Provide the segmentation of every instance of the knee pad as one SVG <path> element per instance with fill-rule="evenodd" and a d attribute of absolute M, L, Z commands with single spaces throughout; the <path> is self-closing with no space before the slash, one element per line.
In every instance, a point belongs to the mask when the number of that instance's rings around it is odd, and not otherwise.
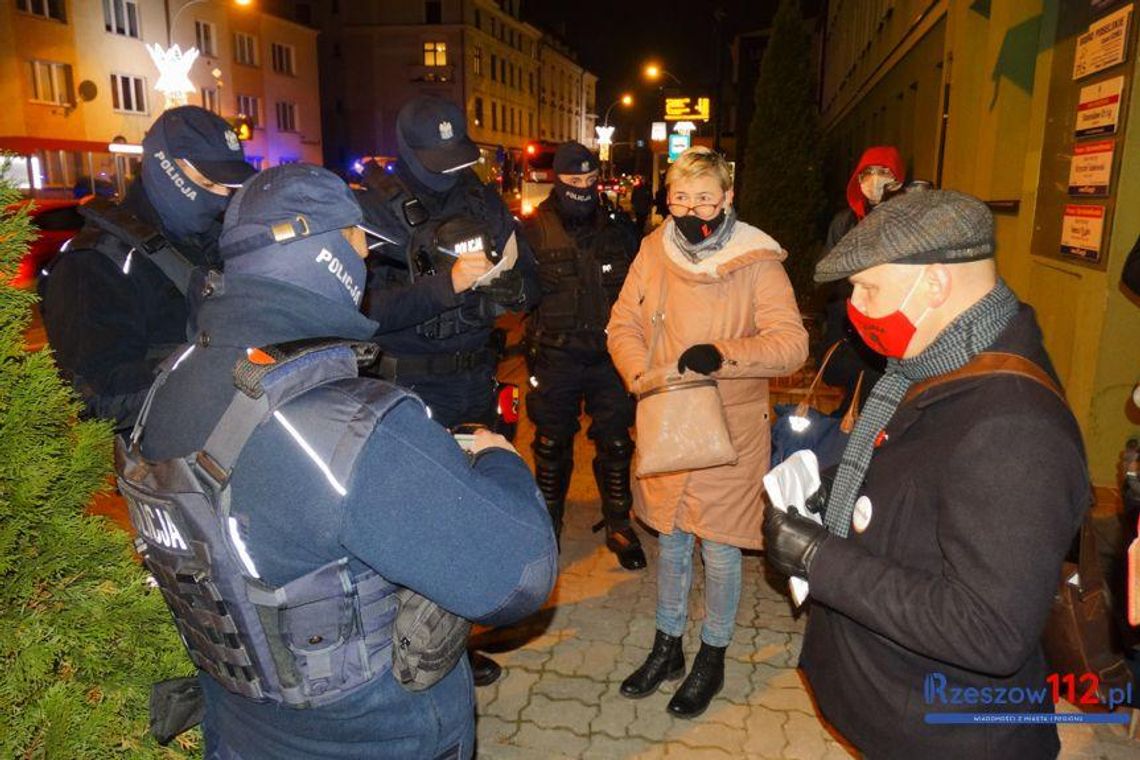
<path fill-rule="evenodd" d="M 632 458 L 635 443 L 628 437 L 618 438 L 600 439 L 596 441 L 597 455 L 599 460 L 619 462 L 629 462 Z"/>
<path fill-rule="evenodd" d="M 532 447 L 536 457 L 547 460 L 564 460 L 572 453 L 572 440 L 548 435 L 537 430 Z"/>

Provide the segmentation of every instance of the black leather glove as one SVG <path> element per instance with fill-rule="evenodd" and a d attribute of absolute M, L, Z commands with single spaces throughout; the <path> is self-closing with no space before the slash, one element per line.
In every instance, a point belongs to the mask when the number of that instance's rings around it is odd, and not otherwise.
<path fill-rule="evenodd" d="M 513 307 L 521 305 L 524 300 L 524 282 L 521 272 L 512 269 L 503 272 L 491 283 L 477 288 L 476 292 L 481 293 L 502 306 Z"/>
<path fill-rule="evenodd" d="M 766 561 L 781 574 L 808 579 L 811 567 L 819 548 L 831 537 L 826 528 L 800 515 L 792 506 L 786 513 L 769 505 L 765 511 L 762 529 L 765 541 Z"/>
<path fill-rule="evenodd" d="M 719 350 L 712 344 L 699 344 L 688 347 L 680 356 L 678 362 L 678 372 L 683 372 L 687 369 L 707 375 L 720 369 L 723 363 L 723 357 Z"/>

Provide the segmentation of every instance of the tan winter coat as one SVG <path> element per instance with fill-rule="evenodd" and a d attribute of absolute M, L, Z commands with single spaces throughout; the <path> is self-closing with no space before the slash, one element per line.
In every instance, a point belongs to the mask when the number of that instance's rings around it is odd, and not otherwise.
<path fill-rule="evenodd" d="M 652 368 L 675 367 L 681 352 L 693 345 L 712 342 L 724 356 L 724 366 L 714 374 L 725 408 L 730 434 L 739 457 L 737 464 L 637 479 L 633 489 L 636 515 L 656 531 L 670 533 L 675 527 L 700 537 L 744 548 L 761 548 L 762 476 L 767 472 L 770 455 L 767 378 L 789 374 L 799 368 L 807 358 L 808 340 L 789 280 L 781 263 L 787 255 L 775 240 L 757 228 L 738 221 L 727 246 L 698 264 L 691 263 L 672 242 L 672 221 L 668 221 L 644 239 L 613 310 L 608 327 L 608 347 L 619 373 L 632 392 L 640 391 L 634 378 L 644 372 L 652 333 L 651 319 L 661 298 L 662 278 L 667 278 L 662 331 L 655 352 Z"/>

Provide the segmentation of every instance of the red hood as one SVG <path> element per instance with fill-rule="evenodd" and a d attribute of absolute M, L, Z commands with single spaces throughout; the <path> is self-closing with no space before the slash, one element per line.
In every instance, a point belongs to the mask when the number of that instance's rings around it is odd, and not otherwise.
<path fill-rule="evenodd" d="M 892 146 L 874 146 L 865 150 L 851 175 L 847 186 L 846 195 L 848 203 L 858 219 L 864 218 L 869 210 L 867 201 L 860 188 L 859 175 L 866 167 L 874 165 L 884 166 L 890 169 L 898 181 L 902 182 L 905 178 L 905 164 L 898 149 Z"/>

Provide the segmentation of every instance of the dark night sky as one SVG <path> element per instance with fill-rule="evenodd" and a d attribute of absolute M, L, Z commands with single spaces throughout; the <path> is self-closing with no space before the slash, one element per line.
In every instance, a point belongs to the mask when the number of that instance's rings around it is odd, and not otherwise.
<path fill-rule="evenodd" d="M 655 60 L 681 80 L 687 90 L 700 90 L 704 95 L 715 80 L 715 28 L 714 13 L 719 6 L 726 14 L 724 29 L 725 46 L 730 45 L 734 35 L 768 26 L 779 0 L 698 0 L 684 4 L 665 0 L 523 0 L 521 11 L 523 19 L 562 38 L 578 54 L 580 63 L 599 76 L 597 107 L 600 112 L 627 90 L 633 94 L 643 108 L 649 109 L 656 89 L 640 76 L 645 61 Z M 632 116 L 639 122 L 648 122 L 650 113 L 639 108 Z M 610 122 L 621 125 L 627 118 L 619 116 L 619 107 L 614 109 Z M 724 77 L 731 78 L 729 63 L 726 57 Z"/>

